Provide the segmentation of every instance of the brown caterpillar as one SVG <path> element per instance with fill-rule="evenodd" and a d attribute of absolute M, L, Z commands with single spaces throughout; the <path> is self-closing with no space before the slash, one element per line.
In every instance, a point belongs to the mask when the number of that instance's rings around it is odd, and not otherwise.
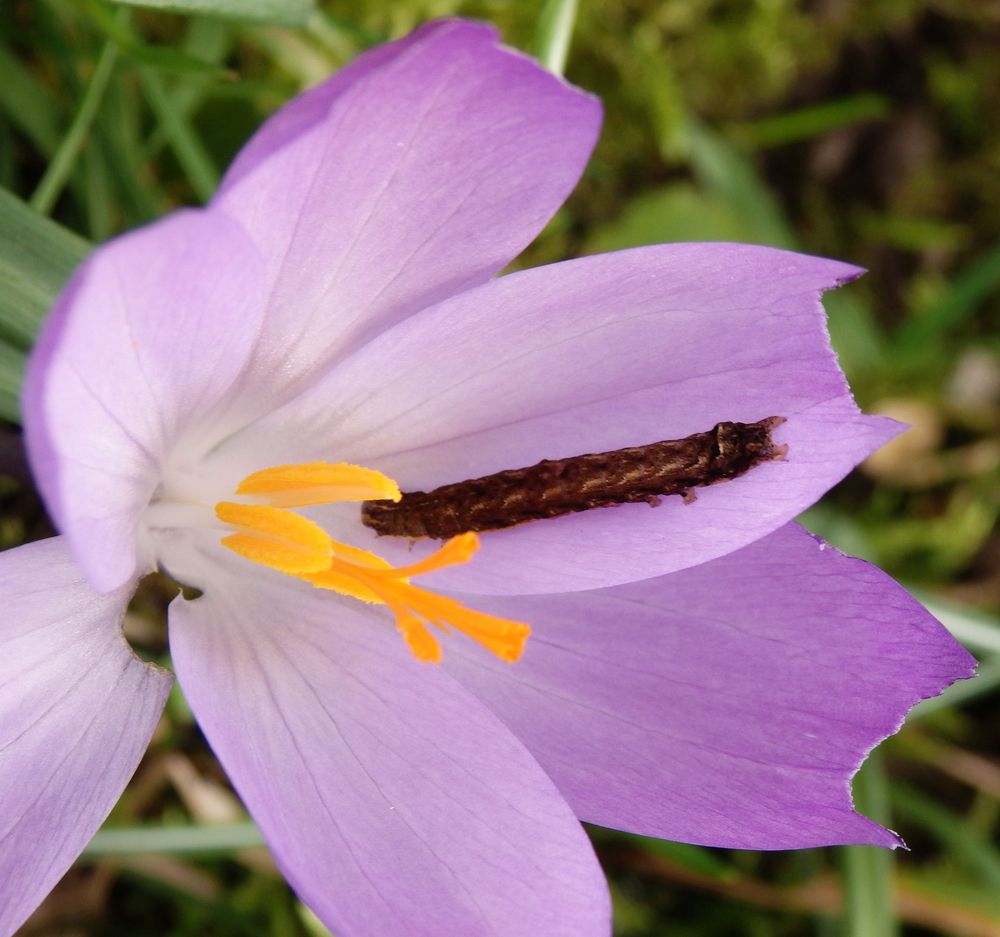
<path fill-rule="evenodd" d="M 689 502 L 695 497 L 691 489 L 737 478 L 763 462 L 783 458 L 788 447 L 772 442 L 771 431 L 786 420 L 777 415 L 754 423 L 722 422 L 710 430 L 680 439 L 556 460 L 544 460 L 530 467 L 502 471 L 491 475 L 441 486 L 430 492 L 405 492 L 399 502 L 381 500 L 364 502 L 361 514 L 363 523 L 381 535 L 417 538 L 445 539 L 467 531 L 481 532 L 511 527 L 526 522 L 624 503 L 643 502 L 656 506 L 663 495 L 681 495 Z"/>

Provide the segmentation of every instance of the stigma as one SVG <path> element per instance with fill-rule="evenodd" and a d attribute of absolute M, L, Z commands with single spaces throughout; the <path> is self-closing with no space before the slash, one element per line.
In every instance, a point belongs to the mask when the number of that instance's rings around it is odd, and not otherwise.
<path fill-rule="evenodd" d="M 476 611 L 455 600 L 411 584 L 411 578 L 469 561 L 479 548 L 478 536 L 472 532 L 457 534 L 426 558 L 407 566 L 395 567 L 374 553 L 333 540 L 319 525 L 289 508 L 350 501 L 386 500 L 399 501 L 402 496 L 395 482 L 378 471 L 345 463 L 314 462 L 265 468 L 244 478 L 234 491 L 243 501 L 220 501 L 215 508 L 216 517 L 234 531 L 221 539 L 224 546 L 245 558 L 313 585 L 368 603 L 385 605 L 394 615 L 397 628 L 414 656 L 420 661 L 441 662 L 442 648 L 433 628 L 445 635 L 457 630 L 507 662 L 516 662 L 522 654 L 531 628 L 526 624 Z"/>

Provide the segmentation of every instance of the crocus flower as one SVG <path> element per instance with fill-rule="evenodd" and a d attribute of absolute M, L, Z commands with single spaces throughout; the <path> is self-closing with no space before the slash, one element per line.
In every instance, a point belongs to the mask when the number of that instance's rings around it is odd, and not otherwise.
<path fill-rule="evenodd" d="M 169 607 L 171 659 L 199 723 L 299 896 L 339 935 L 607 935 L 608 891 L 579 820 L 701 844 L 773 850 L 843 842 L 896 846 L 896 836 L 853 811 L 848 782 L 864 755 L 899 724 L 908 707 L 972 671 L 970 657 L 884 574 L 819 542 L 790 520 L 898 429 L 857 411 L 828 343 L 818 294 L 856 275 L 846 264 L 759 247 L 722 244 L 665 245 L 576 260 L 493 279 L 547 221 L 576 182 L 599 129 L 599 104 L 506 47 L 485 26 L 449 20 L 377 49 L 279 111 L 241 151 L 209 208 L 180 212 L 99 248 L 75 275 L 48 320 L 31 362 L 24 403 L 28 445 L 38 483 L 61 535 L 0 556 L 0 933 L 15 931 L 87 843 L 136 769 L 173 678 L 132 656 L 119 625 L 138 578 L 159 566 L 204 594 Z M 686 437 L 725 422 L 775 417 L 785 455 L 698 493 L 693 503 L 621 504 L 438 543 L 377 536 L 360 522 L 359 503 L 564 457 Z"/>

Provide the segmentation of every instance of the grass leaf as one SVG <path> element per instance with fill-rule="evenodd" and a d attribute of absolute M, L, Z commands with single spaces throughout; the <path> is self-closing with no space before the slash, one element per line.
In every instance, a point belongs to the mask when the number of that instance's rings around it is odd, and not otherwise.
<path fill-rule="evenodd" d="M 893 878 L 895 861 L 892 851 L 870 846 L 848 846 L 843 849 L 843 885 L 845 894 L 846 916 L 845 934 L 851 937 L 894 937 L 898 930 L 893 905 Z M 888 785 L 879 754 L 874 752 L 855 777 L 854 793 L 858 810 L 884 825 L 889 822 Z"/>
<path fill-rule="evenodd" d="M 303 26 L 315 10 L 315 3 L 311 0 L 115 0 L 124 4 L 185 14 L 202 14 L 249 22 L 294 26 Z"/>
<path fill-rule="evenodd" d="M 92 125 L 114 69 L 119 49 L 109 40 L 104 46 L 73 120 L 30 200 L 31 207 L 43 214 L 50 213 L 69 178 Z"/>
<path fill-rule="evenodd" d="M 562 75 L 565 69 L 577 13 L 577 0 L 547 0 L 540 12 L 532 51 L 541 64 L 557 75 Z"/>
<path fill-rule="evenodd" d="M 752 147 L 777 146 L 822 135 L 845 126 L 886 117 L 890 111 L 890 102 L 884 95 L 866 93 L 789 111 L 752 121 L 733 125 L 728 128 L 731 134 L 745 144 Z"/>
<path fill-rule="evenodd" d="M 23 376 L 25 361 L 25 355 L 23 351 L 12 347 L 5 342 L 0 341 L 0 418 L 16 424 L 20 421 L 19 394 Z"/>
<path fill-rule="evenodd" d="M 83 855 L 90 857 L 122 856 L 149 853 L 163 853 L 177 855 L 197 855 L 216 854 L 225 855 L 233 850 L 263 845 L 261 833 L 253 822 L 247 821 L 242 823 L 177 826 L 141 826 L 121 828 L 106 828 L 99 831 L 85 849 Z"/>
<path fill-rule="evenodd" d="M 90 245 L 86 241 L 35 211 L 7 191 L 0 188 L 0 336 L 17 348 L 24 350 L 30 347 L 42 319 L 71 272 L 88 251 Z"/>

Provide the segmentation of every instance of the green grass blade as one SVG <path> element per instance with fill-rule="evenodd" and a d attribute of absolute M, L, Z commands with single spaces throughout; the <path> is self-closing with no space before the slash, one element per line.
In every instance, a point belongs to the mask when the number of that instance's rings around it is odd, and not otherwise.
<path fill-rule="evenodd" d="M 235 41 L 235 29 L 228 24 L 216 19 L 201 17 L 190 20 L 188 25 L 182 51 L 221 68 Z M 189 74 L 182 77 L 168 91 L 172 109 L 186 119 L 190 119 L 209 94 L 228 93 L 243 95 L 247 93 L 247 82 L 228 82 L 220 84 L 212 75 Z M 141 147 L 143 158 L 149 159 L 157 155 L 168 142 L 162 128 L 158 126 Z"/>
<path fill-rule="evenodd" d="M 0 45 L 0 111 L 12 124 L 25 134 L 42 155 L 50 158 L 59 144 L 59 109 L 51 93 L 35 80 L 31 73 L 4 45 Z"/>
<path fill-rule="evenodd" d="M 539 16 L 533 49 L 534 54 L 541 64 L 555 74 L 560 75 L 564 73 L 577 14 L 577 0 L 546 0 Z"/>
<path fill-rule="evenodd" d="M 754 241 L 778 247 L 795 248 L 795 237 L 775 198 L 760 179 L 752 162 L 719 134 L 690 117 L 686 128 L 690 161 L 696 176 L 703 186 L 730 207 L 754 233 Z"/>
<path fill-rule="evenodd" d="M 23 349 L 30 347 L 42 319 L 71 272 L 89 250 L 89 244 L 71 232 L 34 211 L 6 190 L 0 189 L 0 335 L 10 343 Z"/>
<path fill-rule="evenodd" d="M 0 342 L 0 418 L 13 423 L 20 422 L 19 394 L 23 376 L 25 361 L 25 355 L 23 351 L 12 347 L 5 342 Z"/>
<path fill-rule="evenodd" d="M 291 26 L 303 26 L 315 11 L 315 0 L 116 0 L 118 3 L 185 14 L 202 14 L 249 22 Z"/>
<path fill-rule="evenodd" d="M 144 94 L 160 125 L 161 129 L 197 196 L 205 203 L 210 200 L 218 185 L 219 173 L 207 151 L 182 111 L 173 104 L 159 76 L 149 69 L 143 69 L 140 74 Z"/>
<path fill-rule="evenodd" d="M 91 858 L 156 853 L 183 855 L 227 854 L 235 850 L 262 845 L 263 839 L 255 824 L 251 822 L 244 823 L 195 826 L 106 828 L 99 831 L 84 850 L 83 855 Z"/>
<path fill-rule="evenodd" d="M 0 119 L 0 186 L 10 188 L 14 187 L 17 168 L 13 157 L 14 145 L 14 135 L 10 126 Z"/>
<path fill-rule="evenodd" d="M 753 121 L 729 126 L 728 131 L 739 141 L 751 147 L 776 146 L 814 137 L 858 122 L 882 118 L 889 114 L 890 104 L 886 96 L 871 93 L 861 94 L 787 112 Z"/>
<path fill-rule="evenodd" d="M 852 846 L 843 848 L 842 852 L 846 918 L 844 930 L 845 937 L 895 937 L 899 928 L 893 908 L 892 886 L 895 861 L 891 850 L 868 846 Z M 885 826 L 889 821 L 889 806 L 888 787 L 879 753 L 873 753 L 854 779 L 855 802 L 859 810 Z"/>
<path fill-rule="evenodd" d="M 132 29 L 129 21 L 130 11 L 123 7 L 117 11 L 117 15 L 105 5 L 95 0 L 76 0 L 77 4 L 84 10 L 93 24 L 126 55 L 137 63 L 163 71 L 183 73 L 227 75 L 225 70 L 184 52 L 162 44 L 155 45 L 143 41 Z"/>
<path fill-rule="evenodd" d="M 118 214 L 116 229 L 135 226 L 156 218 L 169 208 L 171 203 L 159 186 L 150 183 L 150 170 L 149 161 L 143 149 L 144 141 L 149 132 L 148 123 L 143 120 L 147 115 L 146 101 L 136 82 L 115 82 L 109 90 L 96 127 L 99 146 L 99 158 L 116 192 L 113 206 Z"/>
<path fill-rule="evenodd" d="M 892 801 L 899 813 L 915 826 L 919 826 L 938 840 L 959 861 L 985 885 L 993 889 L 1000 889 L 1000 853 L 961 816 L 946 809 L 911 787 L 899 786 L 893 792 Z"/>
<path fill-rule="evenodd" d="M 30 199 L 31 206 L 37 211 L 44 214 L 50 213 L 75 166 L 81 149 L 89 132 L 113 72 L 118 55 L 118 47 L 110 41 L 104 45 L 78 110 L 63 140 Z"/>
<path fill-rule="evenodd" d="M 974 313 L 981 304 L 1000 289 L 1000 243 L 997 243 L 975 261 L 954 280 L 950 288 L 934 303 L 920 311 L 898 333 L 896 344 L 900 354 L 911 354 L 934 350 L 937 337 L 958 327 Z"/>
<path fill-rule="evenodd" d="M 115 225 L 112 209 L 114 202 L 110 180 L 110 175 L 99 151 L 95 148 L 84 154 L 85 202 L 87 221 L 87 232 L 92 239 L 98 243 L 108 239 L 114 233 Z"/>

